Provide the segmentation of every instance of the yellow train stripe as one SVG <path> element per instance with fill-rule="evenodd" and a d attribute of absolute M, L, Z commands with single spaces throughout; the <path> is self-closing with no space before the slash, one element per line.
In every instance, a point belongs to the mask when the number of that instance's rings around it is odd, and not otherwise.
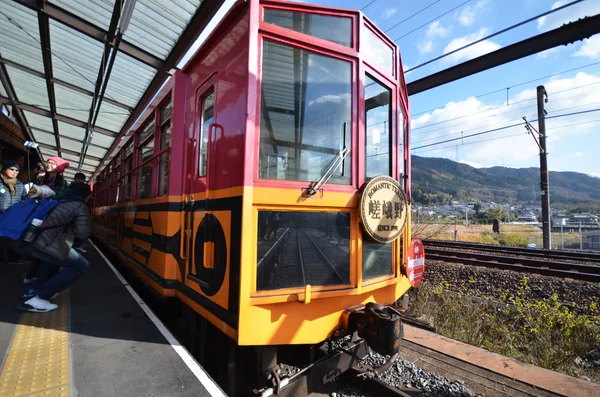
<path fill-rule="evenodd" d="M 68 293 L 64 292 L 56 299 L 59 309 L 49 313 L 26 313 L 22 314 L 3 366 L 0 372 L 0 396 L 25 396 L 70 397 L 69 333 L 68 326 Z"/>

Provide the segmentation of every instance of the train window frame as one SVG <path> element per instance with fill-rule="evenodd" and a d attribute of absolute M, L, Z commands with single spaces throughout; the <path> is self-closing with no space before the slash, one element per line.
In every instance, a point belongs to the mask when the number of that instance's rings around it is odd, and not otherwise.
<path fill-rule="evenodd" d="M 398 72 L 398 58 L 399 51 L 397 45 L 384 35 L 385 34 L 369 20 L 364 17 L 360 29 L 361 57 L 362 61 L 371 68 L 386 76 L 389 79 L 397 83 L 403 83 L 401 73 Z M 371 38 L 378 39 L 378 42 L 387 47 L 391 52 L 391 64 L 389 68 L 385 65 L 381 65 L 376 62 L 368 51 L 372 50 L 372 46 L 368 46 L 367 35 L 372 35 Z"/>
<path fill-rule="evenodd" d="M 363 124 L 364 144 L 362 150 L 364 158 L 364 166 L 362 172 L 365 182 L 378 175 L 384 175 L 394 177 L 394 141 L 394 137 L 398 135 L 397 126 L 393 119 L 394 110 L 393 107 L 393 99 L 396 94 L 393 86 L 384 82 L 368 70 L 365 70 L 364 76 L 363 93 L 363 113 L 364 120 Z M 387 120 L 383 123 L 387 122 L 388 126 L 387 130 L 387 153 L 382 153 L 388 155 L 389 159 L 387 173 L 377 173 L 374 175 L 368 175 L 368 149 L 369 143 L 368 130 L 368 111 L 366 105 L 367 78 L 388 91 L 388 103 Z M 379 132 L 376 136 L 380 137 Z M 371 138 L 375 139 L 374 134 Z M 379 155 L 376 151 L 376 155 Z M 394 131 L 397 133 L 392 133 Z"/>
<path fill-rule="evenodd" d="M 315 40 L 325 43 L 323 47 L 316 47 L 308 43 L 301 43 L 289 37 L 281 37 L 266 30 L 259 33 L 259 71 L 261 75 L 257 85 L 257 95 L 259 99 L 258 114 L 262 114 L 263 103 L 262 98 L 262 91 L 264 79 L 262 75 L 264 60 L 264 50 L 265 42 L 288 47 L 305 51 L 309 54 L 313 54 L 333 60 L 346 62 L 348 64 L 350 77 L 348 82 L 349 88 L 348 92 L 350 96 L 349 105 L 350 109 L 347 122 L 349 137 L 345 139 L 347 146 L 351 149 L 349 154 L 345 159 L 348 165 L 349 181 L 336 183 L 330 181 L 325 185 L 328 190 L 339 191 L 352 191 L 357 189 L 358 177 L 358 153 L 356 149 L 358 144 L 358 134 L 356 106 L 359 102 L 359 92 L 355 83 L 358 78 L 358 67 L 359 59 L 355 52 L 349 52 L 341 53 L 329 47 L 334 46 L 339 46 L 334 43 L 319 39 Z M 311 180 L 293 179 L 280 179 L 261 176 L 261 129 L 260 126 L 257 130 L 257 138 L 255 142 L 256 154 L 254 168 L 254 185 L 270 185 L 274 183 L 295 186 L 306 186 Z M 307 36 L 302 34 L 282 28 L 279 28 L 293 35 Z M 273 26 L 273 29 L 279 27 Z"/>
<path fill-rule="evenodd" d="M 157 128 L 156 117 L 156 108 L 136 132 L 137 138 L 135 144 L 135 154 L 134 158 L 137 163 L 135 172 L 136 174 L 136 193 L 135 200 L 154 198 L 154 182 L 156 173 L 153 165 L 156 148 L 156 132 Z M 142 178 L 141 172 L 145 169 L 149 169 L 150 179 L 147 185 L 141 186 L 147 181 Z M 144 152 L 144 149 L 149 149 L 150 143 L 153 150 Z M 150 132 L 148 128 L 151 124 L 154 129 Z"/>
<path fill-rule="evenodd" d="M 196 177 L 199 178 L 206 178 L 208 175 L 208 149 L 210 137 L 210 124 L 214 123 L 215 117 L 215 112 L 217 93 L 215 84 L 211 84 L 204 89 L 200 95 L 199 99 L 199 108 L 198 129 L 198 145 Z M 213 97 L 211 123 L 206 127 L 205 113 L 207 109 L 205 109 L 205 101 L 211 96 Z M 206 136 L 206 147 L 204 140 Z"/>

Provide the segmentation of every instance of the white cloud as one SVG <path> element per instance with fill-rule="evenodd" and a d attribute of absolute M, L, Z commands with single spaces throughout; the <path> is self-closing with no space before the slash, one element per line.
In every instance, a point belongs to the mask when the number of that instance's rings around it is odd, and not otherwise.
<path fill-rule="evenodd" d="M 544 59 L 549 57 L 550 55 L 554 54 L 559 51 L 561 47 L 555 47 L 550 49 L 549 49 L 536 54 L 536 58 L 540 59 Z"/>
<path fill-rule="evenodd" d="M 584 40 L 582 46 L 578 51 L 573 54 L 575 56 L 587 57 L 593 59 L 600 59 L 600 35 L 597 34 L 588 39 Z"/>
<path fill-rule="evenodd" d="M 458 146 L 461 162 L 477 167 L 487 167 L 500 165 L 504 162 L 508 167 L 529 167 L 539 165 L 539 149 L 530 135 L 526 134 L 522 117 L 532 120 L 537 119 L 536 95 L 536 84 L 543 84 L 548 92 L 549 98 L 546 108 L 549 117 L 588 110 L 596 109 L 600 100 L 600 73 L 592 74 L 581 72 L 570 78 L 556 78 L 531 84 L 531 88 L 519 92 L 510 99 L 510 107 L 503 103 L 483 102 L 479 99 L 471 97 L 459 102 L 450 102 L 444 107 L 411 119 L 412 148 L 497 129 L 516 124 L 516 126 L 433 146 L 415 150 L 414 154 L 421 156 L 431 156 L 455 159 Z M 596 133 L 600 127 L 598 120 L 598 111 L 564 117 L 546 119 L 547 139 L 547 147 L 550 155 L 549 162 L 551 170 L 571 170 L 588 173 L 598 173 L 600 162 L 596 153 L 584 149 L 592 142 L 599 142 Z M 538 126 L 534 121 L 533 125 L 537 130 Z"/>
<path fill-rule="evenodd" d="M 486 40 L 457 52 L 443 59 L 443 62 L 447 64 L 471 59 L 496 50 L 502 47 L 500 45 L 490 40 Z M 445 48 L 443 52 L 445 54 L 478 40 L 489 34 L 486 28 L 481 28 L 478 32 L 462 37 L 453 39 Z"/>
<path fill-rule="evenodd" d="M 427 42 L 424 42 L 420 44 L 418 44 L 419 53 L 422 55 L 425 54 L 432 52 L 433 48 L 433 44 L 432 40 L 428 40 Z"/>
<path fill-rule="evenodd" d="M 388 8 L 384 10 L 381 16 L 382 19 L 388 19 L 393 16 L 396 12 L 397 11 L 396 8 Z"/>
<path fill-rule="evenodd" d="M 538 19 L 537 28 L 541 31 L 548 31 L 559 27 L 566 23 L 588 16 L 592 16 L 600 13 L 600 2 L 596 0 L 591 1 L 585 1 L 566 8 L 550 15 Z M 559 0 L 552 4 L 551 9 L 553 10 L 572 1 L 573 0 Z"/>
<path fill-rule="evenodd" d="M 439 20 L 437 20 L 429 25 L 426 35 L 428 38 L 441 37 L 446 37 L 451 29 L 442 26 Z"/>
<path fill-rule="evenodd" d="M 460 12 L 455 15 L 455 19 L 458 20 L 459 23 L 464 26 L 471 26 L 475 21 L 475 14 L 476 16 L 474 9 L 469 6 L 465 8 Z"/>
<path fill-rule="evenodd" d="M 470 161 L 464 160 L 459 160 L 459 163 L 465 164 L 475 168 L 483 168 L 483 166 L 481 164 Z"/>

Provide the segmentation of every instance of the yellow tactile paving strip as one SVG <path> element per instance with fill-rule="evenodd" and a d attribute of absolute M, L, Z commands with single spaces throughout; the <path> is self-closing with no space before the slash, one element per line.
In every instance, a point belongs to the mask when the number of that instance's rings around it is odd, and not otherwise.
<path fill-rule="evenodd" d="M 0 373 L 0 396 L 5 397 L 11 396 L 46 397 L 70 397 L 69 337 L 68 328 L 68 293 L 64 292 L 53 301 L 60 306 L 57 310 L 47 313 L 23 313 L 21 317 L 3 366 Z"/>

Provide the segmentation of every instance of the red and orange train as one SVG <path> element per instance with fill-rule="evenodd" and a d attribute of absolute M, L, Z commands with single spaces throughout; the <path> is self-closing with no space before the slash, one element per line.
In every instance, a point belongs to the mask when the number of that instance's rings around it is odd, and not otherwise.
<path fill-rule="evenodd" d="M 408 98 L 398 47 L 360 12 L 272 0 L 237 2 L 183 70 L 177 70 L 156 99 L 153 110 L 100 173 L 94 185 L 95 215 L 94 235 L 161 296 L 175 298 L 237 346 L 251 346 L 263 360 L 262 369 L 272 371 L 280 351 L 289 346 L 314 346 L 335 335 L 356 332 L 376 350 L 388 354 L 396 353 L 400 319 L 388 308 L 412 286 L 407 274 L 410 240 L 410 175 Z M 211 353 L 214 343 L 205 341 L 199 356 Z"/>

